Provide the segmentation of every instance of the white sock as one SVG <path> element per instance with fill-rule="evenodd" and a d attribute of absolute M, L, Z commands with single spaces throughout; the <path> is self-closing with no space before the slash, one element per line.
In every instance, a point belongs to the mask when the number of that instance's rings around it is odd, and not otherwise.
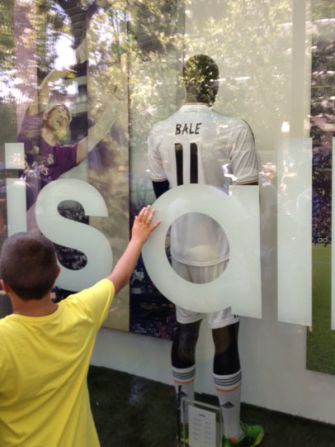
<path fill-rule="evenodd" d="M 191 400 L 195 399 L 194 398 L 194 388 L 195 368 L 195 364 L 190 367 L 186 368 L 180 368 L 172 367 L 172 372 L 174 380 L 177 399 L 178 410 L 180 410 L 180 405 L 182 397 L 186 397 Z M 187 423 L 187 420 L 181 420 L 182 423 Z M 187 411 L 186 413 L 186 419 L 187 417 Z"/>
<path fill-rule="evenodd" d="M 213 374 L 217 394 L 222 412 L 223 420 L 224 436 L 233 442 L 237 442 L 242 435 L 240 424 L 240 410 L 241 388 L 241 371 L 239 371 L 230 375 L 219 375 Z"/>

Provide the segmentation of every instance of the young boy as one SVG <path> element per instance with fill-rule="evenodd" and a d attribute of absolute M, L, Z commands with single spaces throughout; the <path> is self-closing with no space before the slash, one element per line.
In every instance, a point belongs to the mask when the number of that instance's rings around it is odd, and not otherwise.
<path fill-rule="evenodd" d="M 0 270 L 2 287 L 12 301 L 13 313 L 0 321 L 0 447 L 99 447 L 99 443 L 90 408 L 87 384 L 87 374 L 97 332 L 106 318 L 114 296 L 128 281 L 146 240 L 159 223 L 152 224 L 154 212 L 148 207 L 141 210 L 133 225 L 131 239 L 124 253 L 109 276 L 88 289 L 75 294 L 58 304 L 51 300 L 51 290 L 60 271 L 52 243 L 37 233 L 19 233 L 10 237 L 4 242 L 0 258 Z"/>

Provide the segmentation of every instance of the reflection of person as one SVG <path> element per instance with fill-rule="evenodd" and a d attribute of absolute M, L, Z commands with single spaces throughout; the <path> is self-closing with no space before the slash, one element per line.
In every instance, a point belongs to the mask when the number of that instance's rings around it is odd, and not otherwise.
<path fill-rule="evenodd" d="M 152 224 L 154 212 L 147 206 L 138 215 L 133 226 L 131 239 L 126 249 L 110 275 L 90 288 L 75 294 L 57 305 L 52 301 L 50 292 L 59 271 L 53 246 L 50 242 L 38 233 L 18 233 L 6 240 L 2 248 L 0 260 L 0 269 L 3 287 L 13 306 L 13 314 L 0 321 L 0 336 L 2 341 L 0 348 L 0 445 L 61 446 L 98 447 L 99 443 L 90 408 L 86 379 L 91 355 L 97 333 L 107 315 L 115 294 L 127 283 L 139 256 L 143 244 L 158 224 Z"/>
<path fill-rule="evenodd" d="M 253 135 L 248 125 L 240 119 L 224 116 L 211 110 L 210 106 L 214 103 L 218 89 L 218 67 L 212 59 L 204 55 L 198 55 L 189 59 L 183 69 L 183 78 L 186 90 L 186 103 L 173 115 L 153 127 L 148 140 L 148 153 L 150 172 L 156 197 L 162 194 L 168 189 L 184 183 L 208 184 L 224 189 L 229 181 L 238 184 L 257 184 L 258 172 Z M 227 308 L 219 312 L 208 314 L 207 320 L 212 331 L 215 348 L 213 374 L 224 422 L 224 447 L 235 445 L 242 446 L 257 446 L 263 438 L 263 429 L 259 426 L 250 426 L 240 423 L 240 404 L 241 374 L 237 340 L 239 323 L 237 317 L 231 313 L 231 309 Z M 191 213 L 181 217 L 171 227 L 171 248 L 172 266 L 184 279 L 198 283 L 210 281 L 223 272 L 228 261 L 229 252 L 228 241 L 217 222 L 204 215 Z M 176 386 L 178 406 L 183 395 L 193 399 L 193 384 L 195 373 L 195 350 L 201 321 L 204 315 L 183 309 L 176 307 L 177 327 L 172 347 L 172 369 Z M 180 437 L 188 436 L 183 433 Z"/>

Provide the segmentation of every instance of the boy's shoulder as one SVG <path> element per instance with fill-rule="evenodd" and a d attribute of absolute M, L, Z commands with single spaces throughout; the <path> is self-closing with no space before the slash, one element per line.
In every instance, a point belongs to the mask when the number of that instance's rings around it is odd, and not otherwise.
<path fill-rule="evenodd" d="M 3 359 L 5 353 L 12 348 L 9 347 L 13 345 L 17 342 L 20 332 L 19 326 L 15 323 L 15 319 L 14 314 L 10 314 L 0 319 L 0 341 L 1 339 L 0 348 L 0 355 Z"/>
<path fill-rule="evenodd" d="M 12 313 L 2 318 L 0 318 L 0 334 L 4 334 L 9 331 L 13 330 L 13 328 L 15 328 L 14 320 L 15 322 L 15 314 Z"/>

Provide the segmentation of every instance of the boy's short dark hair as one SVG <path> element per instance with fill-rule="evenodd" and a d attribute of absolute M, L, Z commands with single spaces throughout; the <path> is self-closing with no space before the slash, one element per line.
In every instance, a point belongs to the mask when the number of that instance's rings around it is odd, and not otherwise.
<path fill-rule="evenodd" d="M 14 291 L 17 296 L 23 300 L 40 299 L 46 295 L 52 288 L 56 279 L 58 271 L 57 260 L 53 244 L 41 234 L 32 232 L 30 233 L 17 233 L 6 239 L 2 247 L 0 258 L 0 278 Z"/>
<path fill-rule="evenodd" d="M 215 100 L 215 98 L 218 91 L 218 85 L 219 71 L 218 66 L 212 58 L 206 55 L 199 54 L 193 56 L 188 59 L 183 68 L 183 80 L 187 92 L 193 95 L 193 96 L 197 101 L 212 104 Z"/>

